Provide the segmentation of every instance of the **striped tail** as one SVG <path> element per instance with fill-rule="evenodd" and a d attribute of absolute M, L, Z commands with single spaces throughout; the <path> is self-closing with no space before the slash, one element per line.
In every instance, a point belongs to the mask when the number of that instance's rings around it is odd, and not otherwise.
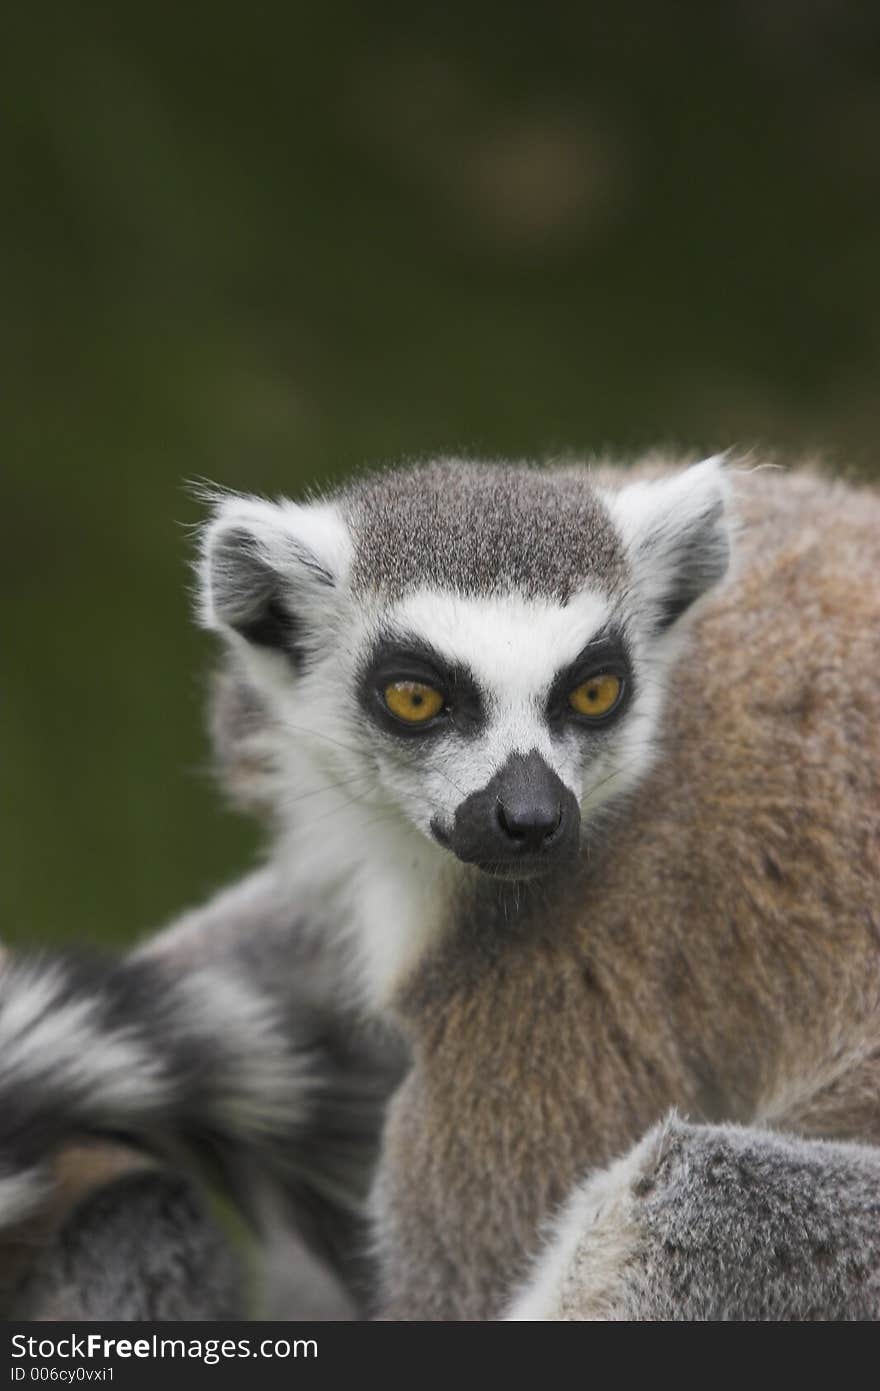
<path fill-rule="evenodd" d="M 199 967 L 182 974 L 162 961 L 140 958 L 111 961 L 59 955 L 8 956 L 0 960 L 0 1230 L 28 1219 L 46 1195 L 49 1160 L 66 1142 L 85 1137 L 116 1137 L 184 1167 L 194 1163 L 234 1189 L 236 1173 L 247 1156 L 282 1165 L 313 1122 L 320 1092 L 316 1052 L 291 1038 L 271 1001 L 248 984 L 215 967 Z"/>

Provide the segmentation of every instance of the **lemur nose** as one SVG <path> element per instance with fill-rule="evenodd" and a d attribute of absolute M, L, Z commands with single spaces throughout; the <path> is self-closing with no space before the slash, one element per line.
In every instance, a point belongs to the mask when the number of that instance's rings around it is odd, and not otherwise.
<path fill-rule="evenodd" d="M 531 878 L 548 871 L 564 857 L 575 857 L 579 848 L 580 809 L 574 795 L 536 749 L 527 754 L 513 753 L 484 787 L 468 795 L 456 810 L 451 830 L 445 836 L 436 832 L 437 838 L 463 862 L 473 864 L 495 876 Z"/>
<path fill-rule="evenodd" d="M 508 838 L 530 852 L 539 851 L 558 829 L 562 820 L 562 806 L 557 802 L 504 802 L 499 798 L 497 804 L 497 819 L 502 830 Z"/>

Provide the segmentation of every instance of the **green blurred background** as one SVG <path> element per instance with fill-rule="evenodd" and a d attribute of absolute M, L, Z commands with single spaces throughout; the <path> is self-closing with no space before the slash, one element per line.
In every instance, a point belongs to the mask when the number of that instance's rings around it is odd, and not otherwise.
<path fill-rule="evenodd" d="M 127 940 L 236 875 L 257 855 L 256 831 L 224 809 L 210 779 L 201 713 L 212 644 L 189 624 L 187 527 L 199 514 L 182 481 L 200 476 L 245 489 L 292 492 L 370 463 L 450 450 L 520 456 L 612 449 L 627 455 L 657 441 L 702 450 L 745 442 L 789 458 L 820 450 L 839 470 L 874 473 L 880 356 L 880 7 L 867 4 L 757 0 L 741 3 L 430 7 L 346 3 L 188 6 L 130 1 L 116 7 L 50 2 L 7 9 L 0 46 L 0 270 L 2 602 L 2 922 L 7 938 Z"/>

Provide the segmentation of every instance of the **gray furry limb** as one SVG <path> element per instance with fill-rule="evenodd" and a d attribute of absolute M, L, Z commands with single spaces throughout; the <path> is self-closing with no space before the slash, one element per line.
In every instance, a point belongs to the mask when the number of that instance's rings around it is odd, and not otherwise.
<path fill-rule="evenodd" d="M 9 1312 L 10 1318 L 34 1320 L 209 1320 L 242 1318 L 247 1304 L 241 1259 L 219 1227 L 193 1184 L 182 1176 L 156 1170 L 130 1174 L 95 1191 L 73 1212 L 59 1232 L 43 1248 L 16 1293 Z"/>
<path fill-rule="evenodd" d="M 554 1236 L 506 1317 L 515 1320 L 859 1320 L 880 1318 L 880 1151 L 870 1146 L 799 1139 L 749 1127 L 691 1125 L 674 1118 L 651 1131 L 629 1154 L 582 1184 L 556 1221 Z"/>

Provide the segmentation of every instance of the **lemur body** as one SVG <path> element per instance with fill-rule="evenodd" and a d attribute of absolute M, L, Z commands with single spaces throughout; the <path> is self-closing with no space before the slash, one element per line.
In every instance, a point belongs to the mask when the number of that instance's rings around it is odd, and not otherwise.
<path fill-rule="evenodd" d="M 281 838 L 295 885 L 333 903 L 350 930 L 366 993 L 401 1022 L 414 1064 L 392 1106 L 376 1199 L 387 1305 L 391 1317 L 495 1317 L 541 1241 L 542 1225 L 582 1175 L 632 1145 L 671 1105 L 700 1120 L 772 1123 L 803 1134 L 877 1140 L 880 971 L 877 916 L 880 703 L 875 678 L 880 656 L 880 508 L 873 495 L 767 471 L 735 475 L 738 557 L 733 580 L 707 600 L 689 637 L 681 617 L 727 570 L 728 527 L 723 473 L 713 462 L 668 479 L 436 467 L 357 486 L 316 518 L 229 503 L 207 535 L 203 576 L 207 619 L 229 636 L 246 686 L 264 703 L 258 736 L 278 787 L 302 787 L 308 814 L 280 804 Z M 568 721 L 559 701 L 583 677 L 605 669 L 622 674 L 630 701 L 612 723 Z M 409 686 L 441 691 L 449 713 L 410 729 L 383 708 L 399 677 Z M 562 828 L 529 825 L 548 797 Z M 526 821 L 521 837 L 497 822 L 496 805 Z M 581 813 L 581 855 L 566 857 L 566 836 Z"/>
<path fill-rule="evenodd" d="M 710 1280 L 697 1316 L 857 1316 L 876 1310 L 880 1251 L 874 1178 L 878 1135 L 880 952 L 877 926 L 880 505 L 875 497 L 803 475 L 733 474 L 734 510 L 740 524 L 733 579 L 697 604 L 725 576 L 729 541 L 726 475 L 714 460 L 681 473 L 519 469 L 449 463 L 365 481 L 307 506 L 222 499 L 206 532 L 201 571 L 204 620 L 224 636 L 230 656 L 217 716 L 226 761 L 242 797 L 272 809 L 274 890 L 307 924 L 305 940 L 329 926 L 350 961 L 351 994 L 397 1023 L 411 1052 L 411 1070 L 391 1106 L 374 1200 L 384 1313 L 392 1317 L 501 1317 L 546 1240 L 546 1222 L 575 1190 L 533 1290 L 515 1309 L 539 1316 L 663 1315 L 662 1300 L 633 1295 L 658 1232 L 676 1232 L 686 1275 Z M 747 1288 L 725 1290 L 680 1234 L 742 1252 L 742 1197 L 728 1175 L 754 1171 L 782 1235 L 771 1251 L 755 1240 Z M 769 1261 L 795 1226 L 807 1243 L 786 1258 L 828 1240 L 853 1257 L 792 1274 L 792 1301 L 761 1301 Z M 577 1194 L 584 1177 L 630 1147 L 674 1105 L 699 1125 L 674 1124 Z M 243 952 L 239 963 L 267 992 L 278 961 Z M 596 1192 L 620 1220 L 610 1237 L 596 1224 Z M 765 1126 L 808 1137 L 794 1149 Z M 681 1167 L 698 1177 L 682 1205 Z M 792 1190 L 802 1205 L 785 1211 L 778 1194 Z M 829 1152 L 809 1137 L 844 1141 Z"/>
<path fill-rule="evenodd" d="M 521 1274 L 545 1223 L 582 1174 L 618 1156 L 673 1105 L 695 1120 L 771 1124 L 800 1134 L 880 1141 L 880 845 L 880 704 L 870 673 L 880 670 L 879 511 L 852 498 L 848 534 L 836 509 L 833 546 L 823 537 L 823 491 L 802 486 L 802 508 L 792 509 L 792 485 L 764 479 L 755 491 L 761 512 L 775 490 L 788 506 L 750 517 L 746 487 L 738 576 L 703 612 L 667 693 L 663 755 L 574 875 L 530 901 L 504 886 L 463 907 L 456 925 L 408 980 L 397 1001 L 417 1061 L 393 1105 L 386 1140 L 380 1231 L 385 1232 L 389 1311 L 396 1317 L 486 1317 L 500 1312 L 513 1270 Z"/>
<path fill-rule="evenodd" d="M 880 1142 L 880 704 L 880 510 L 872 499 L 838 493 L 828 536 L 829 493 L 815 482 L 759 476 L 741 482 L 737 578 L 708 602 L 668 683 L 661 756 L 572 876 L 532 897 L 495 884 L 462 903 L 457 923 L 412 973 L 394 1001 L 413 1048 L 414 1067 L 393 1104 L 387 1131 L 378 1228 L 386 1236 L 387 1311 L 394 1317 L 491 1317 L 502 1311 L 513 1271 L 521 1280 L 541 1242 L 543 1227 L 583 1175 L 621 1154 L 673 1106 L 694 1120 L 769 1125 L 802 1135 Z"/>

